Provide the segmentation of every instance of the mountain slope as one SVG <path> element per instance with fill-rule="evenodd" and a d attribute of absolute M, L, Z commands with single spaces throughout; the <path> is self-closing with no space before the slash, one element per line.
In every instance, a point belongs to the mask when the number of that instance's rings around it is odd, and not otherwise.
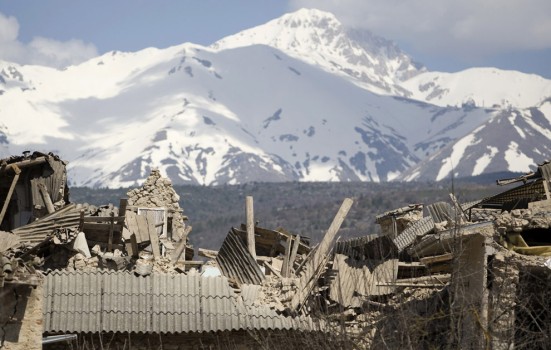
<path fill-rule="evenodd" d="M 287 56 L 263 45 L 216 52 L 196 47 L 188 48 L 170 64 L 162 65 L 139 79 L 150 80 L 149 75 L 161 76 L 163 68 L 166 75 L 153 86 L 136 85 L 115 99 L 114 105 L 126 104 L 121 100 L 140 101 L 151 91 L 163 92 L 157 107 L 148 112 L 146 107 L 141 108 L 148 118 L 132 123 L 133 115 L 119 116 L 117 121 L 123 125 L 124 132 L 103 130 L 92 145 L 92 149 L 105 149 L 104 153 L 91 152 L 73 162 L 77 182 L 87 185 L 129 186 L 144 177 L 151 165 L 158 166 L 177 183 L 217 184 L 250 181 L 306 180 L 311 181 L 388 181 L 418 161 L 419 156 L 412 145 L 425 142 L 428 149 L 437 147 L 487 120 L 487 114 L 481 110 L 467 113 L 460 109 L 447 110 L 410 101 L 374 95 L 341 78 Z M 455 124 L 461 115 L 465 119 L 457 129 L 445 131 L 451 124 Z M 411 133 L 408 120 L 416 120 L 417 132 Z M 123 162 L 130 154 L 140 154 L 130 163 Z M 154 107 L 155 97 L 149 96 L 148 106 Z M 84 116 L 91 108 L 86 108 L 77 112 Z M 113 125 L 112 130 L 121 129 Z"/>
<path fill-rule="evenodd" d="M 14 104 L 32 101 L 59 117 L 58 126 L 52 123 L 48 145 L 59 147 L 70 161 L 70 172 L 73 184 L 114 187 L 134 185 L 143 179 L 152 167 L 158 167 L 176 183 L 214 184 L 254 181 L 282 181 L 295 180 L 318 181 L 389 181 L 430 153 L 486 121 L 489 114 L 482 110 L 465 111 L 460 108 L 445 109 L 405 99 L 375 95 L 344 78 L 291 57 L 276 49 L 261 45 L 216 51 L 195 45 L 186 44 L 164 50 L 150 50 L 133 54 L 108 54 L 64 71 L 49 72 L 32 76 L 33 87 L 26 91 L 11 89 L 2 99 Z M 93 98 L 93 87 L 80 94 L 72 85 L 76 83 L 75 76 L 87 77 L 92 87 L 97 86 L 99 96 Z M 26 110 L 26 120 L 40 123 L 44 110 Z M 16 140 L 21 145 L 39 145 L 21 129 Z M 18 67 L 23 73 L 32 75 L 29 67 Z M 55 75 L 56 84 L 46 84 Z M 101 77 L 100 82 L 93 81 L 93 77 Z"/>

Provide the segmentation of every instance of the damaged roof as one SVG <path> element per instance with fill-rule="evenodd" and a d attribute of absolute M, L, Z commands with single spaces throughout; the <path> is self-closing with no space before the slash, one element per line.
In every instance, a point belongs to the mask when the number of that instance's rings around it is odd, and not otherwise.
<path fill-rule="evenodd" d="M 128 272 L 105 270 L 99 270 L 87 272 L 56 270 L 46 276 L 44 291 L 44 332 L 142 332 L 169 333 L 210 332 L 248 329 L 297 330 L 312 331 L 320 329 L 320 324 L 307 317 L 285 317 L 266 307 L 257 307 L 247 306 L 241 297 L 234 292 L 225 277 L 202 277 L 198 275 L 177 275 L 155 274 L 145 277 L 140 277 Z"/>

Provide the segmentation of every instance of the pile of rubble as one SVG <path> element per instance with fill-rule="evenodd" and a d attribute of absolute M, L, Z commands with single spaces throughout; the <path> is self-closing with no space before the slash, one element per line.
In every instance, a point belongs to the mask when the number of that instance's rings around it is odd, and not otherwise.
<path fill-rule="evenodd" d="M 376 216 L 382 232 L 340 241 L 335 238 L 354 201 L 345 199 L 321 241 L 312 247 L 309 239 L 281 228 L 269 229 L 254 223 L 253 197 L 246 197 L 246 223 L 230 229 L 219 250 L 197 249 L 200 260 L 193 260 L 196 252 L 187 240 L 191 231 L 170 181 L 154 170 L 141 187 L 129 191 L 118 207 L 111 205 L 99 207 L 70 203 L 66 195 L 64 164 L 54 155 L 36 154 L 2 160 L 0 198 L 4 200 L 0 236 L 0 288 L 11 288 L 21 295 L 23 287 L 39 288 L 46 279 L 44 336 L 67 341 L 69 334 L 109 333 L 126 332 L 116 323 L 101 324 L 101 328 L 71 324 L 61 325 L 74 310 L 56 309 L 67 307 L 58 298 L 76 293 L 84 301 L 97 296 L 91 292 L 82 293 L 78 284 L 93 280 L 103 300 L 100 311 L 110 315 L 121 311 L 121 319 L 133 314 L 151 317 L 181 317 L 153 330 L 154 318 L 131 329 L 136 333 L 235 334 L 242 340 L 254 331 L 256 337 L 278 334 L 289 339 L 289 332 L 297 331 L 321 335 L 326 347 L 389 348 L 511 348 L 524 348 L 526 339 L 532 339 L 531 346 L 540 346 L 551 329 L 551 306 L 546 295 L 551 279 L 551 233 L 551 197 L 549 191 L 551 164 L 543 163 L 534 173 L 500 182 L 510 184 L 522 181 L 522 185 L 489 198 L 462 205 L 452 194 L 449 202 L 410 205 Z M 209 324 L 186 329 L 181 318 L 194 316 L 193 306 Z M 235 316 L 236 326 L 215 326 L 219 309 L 227 323 Z M 11 314 L 3 314 L 0 322 L 25 323 Z M 121 298 L 120 310 L 109 309 L 111 296 Z M 110 276 L 114 273 L 129 284 L 116 287 Z M 304 347 L 305 336 L 296 336 L 292 347 Z M 147 304 L 132 304 L 131 298 L 140 298 L 145 291 Z M 14 199 L 32 198 L 17 208 Z M 56 292 L 58 279 L 68 289 Z M 6 305 L 21 302 L 17 299 L 4 300 Z M 230 304 L 211 306 L 209 300 Z M 9 339 L 4 326 L 0 339 Z M 241 311 L 226 312 L 227 306 Z M 172 322 L 185 328 L 171 328 Z M 37 196 L 24 197 L 30 191 Z"/>

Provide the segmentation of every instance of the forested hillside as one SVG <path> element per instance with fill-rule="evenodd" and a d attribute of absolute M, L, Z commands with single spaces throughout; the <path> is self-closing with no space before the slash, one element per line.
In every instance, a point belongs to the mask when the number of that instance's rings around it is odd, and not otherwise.
<path fill-rule="evenodd" d="M 255 218 L 259 226 L 273 229 L 282 227 L 291 232 L 310 237 L 313 242 L 317 242 L 329 226 L 343 199 L 347 197 L 353 198 L 354 204 L 342 226 L 339 235 L 344 239 L 379 232 L 379 228 L 374 222 L 376 215 L 392 209 L 415 203 L 431 204 L 437 201 L 447 201 L 452 190 L 452 183 L 371 183 L 359 182 L 337 183 L 317 183 L 289 182 L 287 183 L 253 183 L 231 186 L 175 186 L 175 190 L 181 196 L 180 205 L 193 228 L 190 238 L 194 247 L 218 249 L 228 230 L 245 222 L 245 197 L 251 195 L 254 199 Z M 118 204 L 120 198 L 124 198 L 128 189 L 71 188 L 71 202 L 88 203 L 96 205 Z M 487 177 L 476 182 L 459 180 L 454 183 L 453 190 L 460 201 L 465 202 L 485 197 L 506 190 L 491 183 Z"/>

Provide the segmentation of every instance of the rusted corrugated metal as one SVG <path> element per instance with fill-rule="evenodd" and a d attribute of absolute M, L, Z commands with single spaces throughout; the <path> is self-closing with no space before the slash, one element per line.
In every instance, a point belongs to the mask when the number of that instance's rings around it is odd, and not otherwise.
<path fill-rule="evenodd" d="M 223 274 L 223 275 L 236 281 L 240 284 L 261 284 L 265 277 L 257 262 L 248 250 L 245 244 L 239 236 L 231 229 L 221 247 L 216 258 L 216 260 Z"/>
<path fill-rule="evenodd" d="M 128 272 L 105 270 L 98 270 L 91 272 L 63 271 L 52 271 L 45 279 L 44 298 L 44 332 L 135 332 L 174 333 L 207 332 L 248 329 L 277 329 L 318 330 L 319 325 L 307 317 L 289 318 L 279 315 L 275 311 L 268 308 L 247 306 L 240 297 L 229 286 L 226 277 L 203 277 L 196 275 L 165 275 L 155 274 L 145 277 L 136 276 Z"/>

